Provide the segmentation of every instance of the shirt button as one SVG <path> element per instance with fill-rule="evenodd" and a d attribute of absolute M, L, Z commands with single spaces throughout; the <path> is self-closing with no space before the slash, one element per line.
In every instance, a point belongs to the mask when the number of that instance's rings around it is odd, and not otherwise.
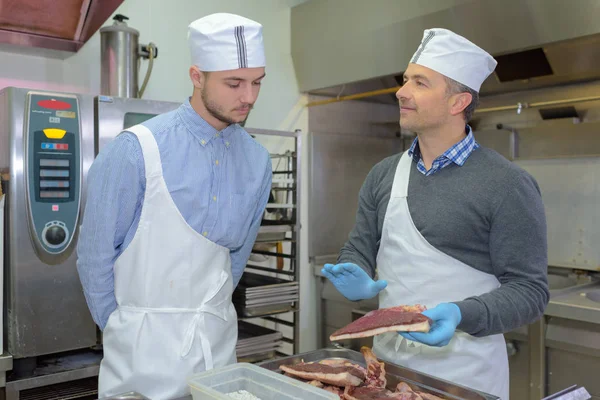
<path fill-rule="evenodd" d="M 201 140 L 201 144 L 203 145 L 207 143 L 206 142 L 205 140 Z"/>
<path fill-rule="evenodd" d="M 215 136 L 218 137 L 220 136 L 218 132 Z"/>
<path fill-rule="evenodd" d="M 219 165 L 219 161 L 217 159 L 215 162 L 216 165 Z"/>
<path fill-rule="evenodd" d="M 213 196 L 213 201 L 216 201 L 217 199 L 217 197 L 215 196 Z"/>
<path fill-rule="evenodd" d="M 206 232 L 205 230 L 203 233 L 203 237 L 204 235 L 206 237 L 208 234 L 207 230 Z"/>
<path fill-rule="evenodd" d="M 225 142 L 226 146 L 229 147 L 230 143 L 229 142 Z"/>

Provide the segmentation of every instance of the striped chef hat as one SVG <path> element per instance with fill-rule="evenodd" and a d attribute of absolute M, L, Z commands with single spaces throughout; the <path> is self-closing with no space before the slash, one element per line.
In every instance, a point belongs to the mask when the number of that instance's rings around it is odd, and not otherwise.
<path fill-rule="evenodd" d="M 204 72 L 232 70 L 243 68 L 265 67 L 265 58 L 262 31 L 262 25 L 254 21 L 238 15 L 226 13 L 215 13 L 196 20 L 188 26 L 188 39 L 191 55 L 192 63 Z"/>
<path fill-rule="evenodd" d="M 490 54 L 465 38 L 449 30 L 440 28 L 425 29 L 422 41 L 410 62 L 427 67 L 460 83 L 478 92 L 483 82 L 495 69 L 497 62 Z"/>

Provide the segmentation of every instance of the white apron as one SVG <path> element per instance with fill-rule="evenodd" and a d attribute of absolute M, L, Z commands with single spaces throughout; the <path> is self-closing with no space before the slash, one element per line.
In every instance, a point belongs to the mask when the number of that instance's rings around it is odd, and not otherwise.
<path fill-rule="evenodd" d="M 104 354 L 99 373 L 99 393 L 101 397 L 132 391 L 138 392 L 154 400 L 176 398 L 190 393 L 186 381 L 191 374 L 236 362 L 237 315 L 231 300 L 233 288 L 229 250 L 208 240 L 188 225 L 174 203 L 163 179 L 159 150 L 151 131 L 140 125 L 127 130 L 136 134 L 141 145 L 146 170 L 146 189 L 138 228 L 132 242 L 116 261 L 114 267 L 115 294 L 118 307 L 110 316 L 103 334 Z"/>
<path fill-rule="evenodd" d="M 415 226 L 410 214 L 407 200 L 408 186 L 412 161 L 406 151 L 401 157 L 396 171 L 389 203 L 385 216 L 380 247 L 377 257 L 378 277 L 388 281 L 388 287 L 379 294 L 379 308 L 385 308 L 400 305 L 422 304 L 431 309 L 440 303 L 458 301 L 492 291 L 501 285 L 494 275 L 482 272 L 463 263 L 438 250 L 425 240 Z M 430 375 L 497 396 L 504 400 L 509 399 L 509 371 L 505 340 L 502 334 L 479 338 L 457 331 L 449 345 L 439 348 L 409 341 L 394 333 L 374 337 L 374 351 L 380 358 Z M 402 343 L 397 348 L 397 341 Z"/>

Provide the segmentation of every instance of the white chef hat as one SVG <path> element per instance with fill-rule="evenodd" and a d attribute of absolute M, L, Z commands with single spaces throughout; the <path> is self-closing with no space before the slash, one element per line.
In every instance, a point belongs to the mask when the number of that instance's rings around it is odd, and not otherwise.
<path fill-rule="evenodd" d="M 216 71 L 233 70 L 241 68 L 265 67 L 265 58 L 262 34 L 262 25 L 249 19 L 234 14 L 224 13 L 216 13 L 204 17 L 192 22 L 188 27 L 188 41 L 191 54 L 192 64 L 197 66 L 202 71 Z"/>
<path fill-rule="evenodd" d="M 473 43 L 461 36 L 449 30 L 440 28 L 425 29 L 422 41 L 410 62 L 416 64 L 424 66 L 440 73 L 478 92 L 483 82 L 495 69 L 497 62 L 491 55 Z"/>

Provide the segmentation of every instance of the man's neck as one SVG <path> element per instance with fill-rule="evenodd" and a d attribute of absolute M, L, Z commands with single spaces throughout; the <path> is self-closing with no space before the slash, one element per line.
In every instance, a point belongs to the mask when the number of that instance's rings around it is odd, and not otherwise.
<path fill-rule="evenodd" d="M 230 125 L 214 117 L 206 108 L 203 102 L 199 93 L 195 91 L 190 100 L 190 104 L 196 113 L 209 124 L 217 130 L 221 131 Z"/>
<path fill-rule="evenodd" d="M 428 170 L 431 168 L 434 160 L 441 155 L 451 147 L 465 138 L 466 134 L 464 126 L 461 128 L 457 127 L 443 128 L 435 131 L 431 131 L 417 134 L 419 146 L 419 148 L 423 162 Z"/>

